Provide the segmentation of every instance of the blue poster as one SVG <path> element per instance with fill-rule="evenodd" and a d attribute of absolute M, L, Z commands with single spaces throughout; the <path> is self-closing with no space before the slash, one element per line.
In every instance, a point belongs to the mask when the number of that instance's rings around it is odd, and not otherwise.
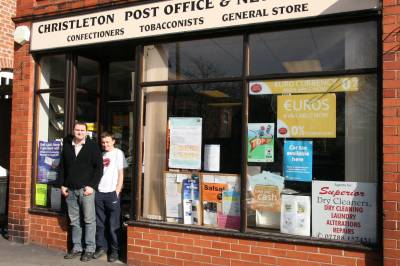
<path fill-rule="evenodd" d="M 61 141 L 52 141 L 48 142 L 44 141 L 39 141 L 38 158 L 38 183 L 46 183 L 56 180 L 58 173 L 58 166 L 60 161 L 61 145 Z"/>
<path fill-rule="evenodd" d="M 313 141 L 296 141 L 286 140 L 284 144 L 284 161 L 283 174 L 286 180 L 299 181 L 312 182 L 312 173 L 313 151 Z"/>

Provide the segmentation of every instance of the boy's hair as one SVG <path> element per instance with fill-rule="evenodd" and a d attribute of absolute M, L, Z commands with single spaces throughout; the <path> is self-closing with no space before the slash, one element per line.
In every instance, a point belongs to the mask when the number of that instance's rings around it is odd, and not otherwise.
<path fill-rule="evenodd" d="M 74 128 L 75 128 L 76 125 L 81 125 L 85 126 L 85 130 L 87 131 L 87 124 L 84 122 L 79 121 L 75 121 L 73 129 Z"/>
<path fill-rule="evenodd" d="M 113 134 L 109 132 L 105 131 L 101 134 L 101 138 L 104 138 L 109 137 L 113 140 L 115 140 L 115 138 L 114 134 Z"/>

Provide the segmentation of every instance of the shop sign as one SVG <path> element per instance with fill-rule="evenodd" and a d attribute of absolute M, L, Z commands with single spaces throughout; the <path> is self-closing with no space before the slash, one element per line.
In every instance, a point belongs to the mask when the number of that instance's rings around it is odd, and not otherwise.
<path fill-rule="evenodd" d="M 169 119 L 169 156 L 168 165 L 170 168 L 191 169 L 201 169 L 201 159 L 202 137 L 202 118 L 191 118 L 187 117 L 183 118 L 174 117 Z"/>
<path fill-rule="evenodd" d="M 299 181 L 311 182 L 312 178 L 313 154 L 313 141 L 300 141 L 286 140 L 284 143 L 284 151 L 283 174 L 286 180 Z"/>
<path fill-rule="evenodd" d="M 102 12 L 95 12 L 82 15 L 36 22 L 32 23 L 31 51 L 41 50 L 90 44 L 104 42 L 139 38 L 186 32 L 230 27 L 276 21 L 295 19 L 362 10 L 378 9 L 378 0 L 306 0 L 302 1 L 298 0 L 197 0 L 170 0 L 109 10 Z"/>
<path fill-rule="evenodd" d="M 376 183 L 347 182 L 313 181 L 312 186 L 312 233 L 313 237 L 329 239 L 360 242 L 366 244 L 372 244 L 376 243 Z"/>
<path fill-rule="evenodd" d="M 277 94 L 285 94 L 292 93 L 296 94 L 317 93 L 349 92 L 359 91 L 360 81 L 364 78 L 361 76 L 346 76 L 344 77 L 331 77 L 325 78 L 303 79 L 288 79 L 268 81 L 253 81 L 249 83 L 249 94 L 252 95 Z"/>
<path fill-rule="evenodd" d="M 277 138 L 336 138 L 336 95 L 332 92 L 327 94 L 308 94 L 298 95 L 278 96 L 277 127 Z"/>

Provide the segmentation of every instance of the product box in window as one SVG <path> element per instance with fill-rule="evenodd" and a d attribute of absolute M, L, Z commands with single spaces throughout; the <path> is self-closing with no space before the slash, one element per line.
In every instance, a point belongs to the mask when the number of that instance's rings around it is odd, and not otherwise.
<path fill-rule="evenodd" d="M 286 195 L 282 195 L 281 200 L 281 216 L 280 229 L 281 233 L 305 236 L 310 236 L 310 228 L 311 206 L 310 196 Z"/>

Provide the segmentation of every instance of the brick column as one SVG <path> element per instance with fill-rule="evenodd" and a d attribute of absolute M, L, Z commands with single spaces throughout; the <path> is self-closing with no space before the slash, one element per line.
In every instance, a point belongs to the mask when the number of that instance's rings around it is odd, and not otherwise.
<path fill-rule="evenodd" d="M 32 152 L 32 140 L 33 134 L 32 130 L 33 122 L 34 79 L 34 62 L 29 52 L 29 43 L 22 46 L 15 45 L 13 94 L 12 107 L 11 140 L 10 167 L 8 227 L 11 240 L 21 242 L 27 242 L 29 230 L 29 218 L 28 209 L 30 208 L 31 186 Z"/>
<path fill-rule="evenodd" d="M 13 50 L 14 44 L 13 40 L 14 24 L 11 18 L 15 16 L 16 8 L 16 0 L 0 0 L 0 11 L 1 9 L 0 16 L 0 69 L 13 69 Z"/>
<path fill-rule="evenodd" d="M 400 56 L 399 52 L 400 48 L 399 44 L 400 10 L 400 4 L 395 0 L 384 0 L 383 4 L 383 93 L 383 191 L 383 210 L 384 214 L 383 223 L 384 265 L 400 265 L 400 135 L 400 70 Z"/>

